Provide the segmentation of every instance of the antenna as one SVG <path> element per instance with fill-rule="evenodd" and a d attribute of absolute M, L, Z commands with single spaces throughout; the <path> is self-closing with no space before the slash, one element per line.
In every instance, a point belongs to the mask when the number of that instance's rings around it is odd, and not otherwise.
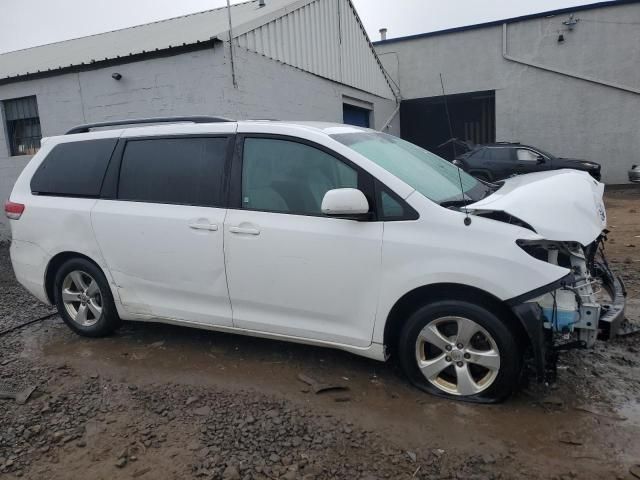
<path fill-rule="evenodd" d="M 442 73 L 440 73 L 440 79 L 445 107 L 449 130 L 450 134 L 450 138 L 454 138 L 453 133 L 452 125 L 448 106 L 448 102 L 447 97 L 445 91 Z M 460 167 L 455 166 L 458 170 L 458 174 L 461 191 L 461 195 L 463 202 L 465 197 L 463 184 L 461 176 L 461 171 Z M 464 224 L 468 227 L 471 223 L 471 219 L 467 208 L 465 203 L 463 206 L 466 215 L 464 220 Z M 457 155 L 456 150 L 456 146 L 455 142 L 452 142 L 454 157 L 454 159 Z"/>

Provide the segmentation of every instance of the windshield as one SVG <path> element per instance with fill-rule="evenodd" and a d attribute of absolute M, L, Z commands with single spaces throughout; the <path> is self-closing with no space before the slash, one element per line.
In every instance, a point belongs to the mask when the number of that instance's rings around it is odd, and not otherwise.
<path fill-rule="evenodd" d="M 543 150 L 536 147 L 532 149 L 535 151 L 536 151 L 549 159 L 553 159 L 556 158 L 555 156 Z"/>
<path fill-rule="evenodd" d="M 439 204 L 456 201 L 466 203 L 479 200 L 485 196 L 490 189 L 485 185 L 447 161 L 428 151 L 396 137 L 378 132 L 362 132 L 357 132 L 331 135 L 331 137 L 369 159 L 406 183 L 426 197 Z"/>

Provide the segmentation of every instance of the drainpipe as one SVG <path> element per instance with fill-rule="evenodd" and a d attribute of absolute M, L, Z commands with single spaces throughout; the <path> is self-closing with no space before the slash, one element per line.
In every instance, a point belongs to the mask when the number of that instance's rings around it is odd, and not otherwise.
<path fill-rule="evenodd" d="M 230 59 L 232 77 L 232 81 L 234 88 L 238 87 L 236 78 L 234 58 L 233 47 L 233 43 L 234 39 L 233 37 L 232 26 L 231 9 L 230 0 L 227 0 L 228 26 L 229 24 L 229 37 Z"/>
<path fill-rule="evenodd" d="M 535 62 L 525 60 L 514 57 L 508 54 L 508 48 L 507 23 L 503 23 L 502 40 L 502 55 L 504 59 L 512 62 L 536 68 L 542 70 L 577 79 L 631 93 L 640 94 L 640 89 L 626 86 L 612 82 L 601 80 L 593 77 L 551 67 Z"/>
<path fill-rule="evenodd" d="M 391 123 L 397 115 L 398 114 L 401 107 L 401 99 L 397 98 L 397 105 L 395 109 L 391 115 L 388 119 L 383 125 L 380 131 L 384 131 L 388 129 Z"/>
<path fill-rule="evenodd" d="M 381 61 L 379 61 L 380 66 L 382 69 L 390 84 L 392 84 L 397 88 L 392 88 L 392 92 L 394 96 L 396 103 L 396 107 L 391 115 L 381 128 L 380 131 L 384 131 L 388 129 L 391 123 L 399 113 L 401 107 L 402 97 L 400 87 L 391 76 L 388 71 L 384 67 Z M 387 52 L 379 55 L 376 51 L 376 56 L 380 57 L 381 55 L 390 54 L 395 54 L 398 64 L 398 77 L 400 74 L 400 63 L 399 56 L 397 52 Z M 385 38 L 386 36 L 386 29 L 380 29 L 385 31 Z"/>

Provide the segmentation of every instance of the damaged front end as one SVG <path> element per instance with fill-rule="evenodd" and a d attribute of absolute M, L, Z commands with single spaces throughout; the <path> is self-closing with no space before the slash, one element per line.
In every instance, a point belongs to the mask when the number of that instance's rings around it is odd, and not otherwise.
<path fill-rule="evenodd" d="M 626 292 L 622 281 L 611 272 L 604 253 L 605 232 L 585 248 L 579 242 L 565 242 L 542 240 L 518 241 L 518 246 L 536 259 L 569 269 L 570 273 L 556 282 L 510 300 L 509 303 L 515 315 L 519 318 L 527 332 L 533 348 L 532 359 L 539 380 L 553 381 L 558 351 L 574 348 L 588 348 L 594 345 L 597 338 L 609 339 L 624 332 L 624 321 Z"/>

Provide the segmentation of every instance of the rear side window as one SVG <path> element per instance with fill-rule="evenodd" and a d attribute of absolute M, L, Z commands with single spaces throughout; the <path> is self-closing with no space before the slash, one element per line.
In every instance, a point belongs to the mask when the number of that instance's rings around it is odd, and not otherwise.
<path fill-rule="evenodd" d="M 485 155 L 485 159 L 488 159 L 507 162 L 512 160 L 512 148 L 507 148 L 499 147 L 497 148 L 493 148 L 487 149 L 487 153 Z"/>
<path fill-rule="evenodd" d="M 224 137 L 214 138 L 185 138 L 132 140 L 127 142 L 122 159 L 118 192 L 118 199 L 154 203 L 160 203 L 202 206 L 222 206 L 222 188 L 228 139 Z"/>
<path fill-rule="evenodd" d="M 481 160 L 484 158 L 486 149 L 481 148 L 471 153 L 468 158 L 472 158 L 475 160 Z"/>
<path fill-rule="evenodd" d="M 117 142 L 116 138 L 63 143 L 56 145 L 46 157 L 34 175 L 31 181 L 31 189 L 34 194 L 59 196 L 98 197 L 109 160 Z"/>

